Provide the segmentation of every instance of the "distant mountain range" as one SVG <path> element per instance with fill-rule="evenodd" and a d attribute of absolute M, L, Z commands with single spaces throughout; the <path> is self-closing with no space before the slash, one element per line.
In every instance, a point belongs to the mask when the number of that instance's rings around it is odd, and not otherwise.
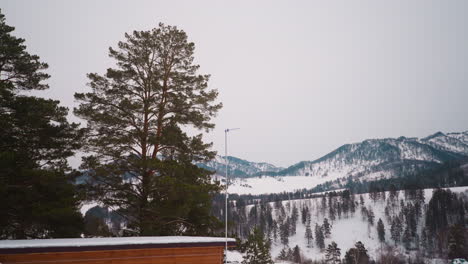
<path fill-rule="evenodd" d="M 233 177 L 244 178 L 260 176 L 309 176 L 325 178 L 332 180 L 349 176 L 369 180 L 394 177 L 433 167 L 447 161 L 460 159 L 468 156 L 468 131 L 456 133 L 445 133 L 439 132 L 424 138 L 406 138 L 406 137 L 364 140 L 362 142 L 344 145 L 317 160 L 309 161 L 302 161 L 287 168 L 282 168 L 266 163 L 251 162 L 233 157 L 228 156 L 229 175 Z M 224 175 L 224 158 L 218 155 L 216 159 L 207 163 L 198 165 L 209 170 L 214 171 L 219 175 Z"/>

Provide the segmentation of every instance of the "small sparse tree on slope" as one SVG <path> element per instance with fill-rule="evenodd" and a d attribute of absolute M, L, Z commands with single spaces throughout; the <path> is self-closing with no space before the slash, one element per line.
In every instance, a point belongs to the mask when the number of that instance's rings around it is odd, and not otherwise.
<path fill-rule="evenodd" d="M 246 250 L 243 262 L 243 264 L 272 264 L 273 262 L 271 258 L 270 251 L 270 243 L 266 240 L 264 236 L 258 228 L 254 228 L 254 229 L 249 236 L 246 242 L 245 246 Z"/>
<path fill-rule="evenodd" d="M 402 230 L 403 232 L 403 227 L 401 221 L 399 217 L 395 217 L 392 222 L 391 228 L 390 233 L 391 231 L 391 236 L 395 243 L 395 245 L 400 241 Z"/>
<path fill-rule="evenodd" d="M 327 238 L 329 238 L 331 233 L 331 226 L 327 218 L 324 218 L 322 227 L 324 235 Z"/>
<path fill-rule="evenodd" d="M 382 220 L 379 218 L 377 225 L 377 231 L 379 239 L 379 240 L 382 244 L 385 240 L 385 228 Z"/>
<path fill-rule="evenodd" d="M 91 91 L 87 93 L 77 93 L 74 98 L 80 102 L 79 108 L 75 108 L 75 114 L 87 121 L 87 130 L 86 149 L 90 155 L 83 160 L 82 168 L 89 172 L 88 190 L 91 196 L 107 206 L 118 208 L 120 213 L 127 219 L 129 229 L 140 235 L 165 235 L 188 234 L 199 235 L 211 233 L 217 221 L 211 214 L 212 195 L 219 190 L 219 186 L 211 183 L 211 173 L 194 165 L 194 163 L 210 160 L 216 153 L 209 151 L 210 144 L 203 143 L 202 134 L 190 136 L 182 129 L 187 126 L 207 132 L 215 126 L 210 121 L 220 108 L 221 104 L 216 103 L 217 91 L 208 89 L 209 76 L 198 74 L 199 65 L 194 64 L 194 43 L 189 42 L 185 32 L 174 27 L 161 24 L 157 28 L 147 31 L 135 31 L 131 34 L 125 34 L 125 41 L 118 42 L 118 49 L 109 48 L 109 56 L 115 60 L 117 67 L 108 69 L 105 75 L 93 73 L 89 74 Z"/>
<path fill-rule="evenodd" d="M 325 247 L 324 235 L 323 232 L 322 227 L 317 224 L 316 223 L 315 230 L 315 239 L 317 247 L 321 250 L 323 250 Z"/>
<path fill-rule="evenodd" d="M 296 263 L 301 263 L 302 261 L 300 249 L 298 245 L 296 245 L 293 250 L 293 257 L 292 261 Z"/>
<path fill-rule="evenodd" d="M 312 244 L 313 236 L 313 235 L 310 224 L 310 217 L 307 221 L 305 233 L 305 237 L 307 242 L 307 247 L 313 247 L 313 242 Z"/>
<path fill-rule="evenodd" d="M 336 264 L 336 263 L 340 263 L 341 259 L 340 258 L 341 255 L 340 248 L 339 249 L 337 245 L 334 241 L 330 244 L 329 244 L 326 250 L 325 258 L 328 264 L 329 263 Z"/>

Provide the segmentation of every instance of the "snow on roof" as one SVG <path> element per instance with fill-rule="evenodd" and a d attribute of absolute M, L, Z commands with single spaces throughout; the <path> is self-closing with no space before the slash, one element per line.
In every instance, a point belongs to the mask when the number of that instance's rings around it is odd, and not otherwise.
<path fill-rule="evenodd" d="M 173 244 L 196 243 L 218 243 L 225 242 L 226 238 L 216 237 L 202 237 L 180 236 L 161 236 L 159 237 L 123 237 L 101 238 L 85 238 L 63 239 L 41 239 L 19 240 L 0 240 L 0 249 L 29 248 L 65 247 L 74 247 L 97 246 L 135 245 L 158 244 Z M 228 238 L 228 242 L 235 242 L 234 238 Z"/>

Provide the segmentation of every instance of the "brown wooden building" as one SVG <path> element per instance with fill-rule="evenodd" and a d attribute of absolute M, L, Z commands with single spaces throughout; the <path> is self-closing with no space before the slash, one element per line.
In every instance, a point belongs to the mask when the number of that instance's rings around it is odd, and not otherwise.
<path fill-rule="evenodd" d="M 139 264 L 178 264 L 199 263 L 218 264 L 222 263 L 225 244 L 225 238 L 203 237 L 121 237 L 117 238 L 92 238 L 70 239 L 48 239 L 26 240 L 0 240 L 0 264 L 7 264 L 12 263 L 35 264 L 63 263 L 70 264 Z M 228 238 L 228 246 L 235 246 L 235 239 Z"/>

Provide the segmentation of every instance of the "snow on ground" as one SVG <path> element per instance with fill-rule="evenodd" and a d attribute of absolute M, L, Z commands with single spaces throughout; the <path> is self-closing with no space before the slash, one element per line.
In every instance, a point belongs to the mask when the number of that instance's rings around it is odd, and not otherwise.
<path fill-rule="evenodd" d="M 375 223 L 372 227 L 368 225 L 367 220 L 363 220 L 360 210 L 360 206 L 357 207 L 354 216 L 347 218 L 336 219 L 332 224 L 331 234 L 330 238 L 325 239 L 326 246 L 333 241 L 337 243 L 343 257 L 347 250 L 355 245 L 356 242 L 360 241 L 364 244 L 370 255 L 373 259 L 379 253 L 381 248 L 376 229 L 376 223 L 381 217 L 385 227 L 386 241 L 393 245 L 394 244 L 390 237 L 390 223 L 387 222 L 384 211 L 386 203 L 381 200 L 374 202 L 370 199 L 368 194 L 362 194 L 366 207 L 371 207 L 375 215 Z M 315 235 L 314 233 L 313 248 L 307 248 L 304 236 L 305 232 L 305 227 L 302 223 L 299 217 L 296 228 L 296 234 L 289 238 L 289 247 L 292 248 L 298 244 L 301 249 L 303 254 L 308 258 L 315 260 L 324 258 L 324 253 L 319 250 L 315 244 Z M 320 225 L 323 223 L 324 216 L 320 210 L 320 206 L 321 198 L 310 198 L 312 199 L 291 200 L 291 211 L 293 203 L 299 210 L 299 216 L 301 213 L 300 208 L 304 205 L 308 206 L 311 213 L 311 227 L 313 233 L 316 222 Z M 276 258 L 283 247 L 278 238 L 278 241 L 273 243 L 271 251 L 272 258 Z M 425 203 L 427 204 L 432 197 L 433 189 L 425 189 Z M 464 187 L 459 187 L 449 188 L 454 192 L 468 192 L 468 186 Z M 401 245 L 396 249 L 404 255 L 405 251 Z M 424 218 L 419 221 L 419 228 L 424 224 Z M 404 201 L 403 192 L 400 192 L 399 199 Z M 355 200 L 359 202 L 359 195 L 355 195 Z M 287 208 L 286 206 L 289 201 L 283 201 L 283 205 Z M 270 204 L 274 209 L 274 203 Z M 389 195 L 386 194 L 387 200 Z"/>
<path fill-rule="evenodd" d="M 307 176 L 285 176 L 281 177 L 261 176 L 263 177 L 258 177 L 242 179 L 238 178 L 234 179 L 229 187 L 229 193 L 246 194 L 258 195 L 259 194 L 277 193 L 286 192 L 292 192 L 296 190 L 304 189 L 309 189 L 314 187 L 320 184 L 330 180 L 331 179 L 327 177 Z"/>
<path fill-rule="evenodd" d="M 236 251 L 228 250 L 226 257 L 228 262 L 229 263 L 233 263 L 231 264 L 237 263 L 241 263 L 243 260 L 243 254 L 238 251 Z"/>
<path fill-rule="evenodd" d="M 83 216 L 85 216 L 87 211 L 92 208 L 99 205 L 97 202 L 88 202 L 90 203 L 85 203 L 81 205 L 80 211 Z"/>

